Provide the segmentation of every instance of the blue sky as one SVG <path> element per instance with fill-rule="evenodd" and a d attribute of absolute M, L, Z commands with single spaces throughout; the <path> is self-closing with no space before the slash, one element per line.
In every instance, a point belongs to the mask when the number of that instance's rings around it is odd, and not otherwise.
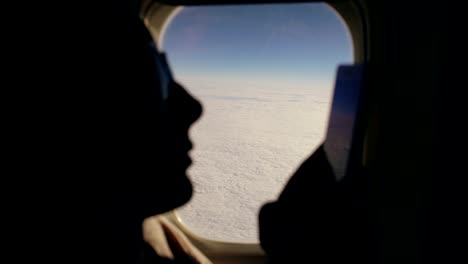
<path fill-rule="evenodd" d="M 173 19 L 167 28 L 163 37 L 162 47 L 167 53 L 169 62 L 176 78 L 198 77 L 206 79 L 215 78 L 233 81 L 242 79 L 286 83 L 306 83 L 310 81 L 333 81 L 337 64 L 353 62 L 352 44 L 349 33 L 343 22 L 331 8 L 324 4 L 307 4 L 284 4 L 229 6 L 208 6 L 183 8 Z"/>

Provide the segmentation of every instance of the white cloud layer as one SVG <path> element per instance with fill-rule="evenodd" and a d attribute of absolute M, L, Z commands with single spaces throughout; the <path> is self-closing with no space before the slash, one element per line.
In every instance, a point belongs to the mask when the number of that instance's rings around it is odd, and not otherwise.
<path fill-rule="evenodd" d="M 277 198 L 287 180 L 304 159 L 309 156 L 324 139 L 329 114 L 332 91 L 323 87 L 269 88 L 260 85 L 255 88 L 241 85 L 235 87 L 219 86 L 215 84 L 206 85 L 193 82 L 187 89 L 203 103 L 204 115 L 192 128 L 190 132 L 194 148 L 191 153 L 193 164 L 189 170 L 189 175 L 194 185 L 195 192 L 191 202 L 177 211 L 183 222 L 195 233 L 210 239 L 234 242 L 258 242 L 258 211 L 262 204 Z M 191 84 L 189 80 L 181 83 Z"/>

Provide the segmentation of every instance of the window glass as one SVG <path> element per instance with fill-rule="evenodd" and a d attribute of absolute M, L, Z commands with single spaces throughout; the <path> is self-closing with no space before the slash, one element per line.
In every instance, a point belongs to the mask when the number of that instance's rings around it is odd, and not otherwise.
<path fill-rule="evenodd" d="M 337 65 L 353 62 L 352 43 L 348 29 L 336 12 L 326 4 L 314 3 L 284 4 L 188 7 L 179 9 L 166 28 L 162 41 L 162 48 L 166 53 L 175 78 L 203 104 L 204 116 L 189 130 L 194 147 L 191 153 L 193 163 L 188 172 L 194 186 L 194 195 L 191 201 L 177 212 L 185 225 L 195 233 L 206 238 L 232 242 L 258 242 L 258 210 L 266 202 L 276 199 L 290 176 L 306 157 L 310 155 L 323 141 L 328 119 Z"/>

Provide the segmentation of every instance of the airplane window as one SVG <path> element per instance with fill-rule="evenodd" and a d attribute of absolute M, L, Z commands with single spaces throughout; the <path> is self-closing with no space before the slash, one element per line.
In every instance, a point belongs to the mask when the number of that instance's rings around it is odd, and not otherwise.
<path fill-rule="evenodd" d="M 190 134 L 194 147 L 191 153 L 193 163 L 188 173 L 194 185 L 194 195 L 191 201 L 177 212 L 183 223 L 196 234 L 209 239 L 231 242 L 258 243 L 257 222 L 258 210 L 265 202 L 276 199 L 290 176 L 306 157 L 310 155 L 324 139 L 330 108 L 337 65 L 353 62 L 353 48 L 349 30 L 339 15 L 328 5 L 319 3 L 211 6 L 186 7 L 179 9 L 167 26 L 161 42 L 176 79 L 204 105 L 204 115 L 191 129 Z"/>

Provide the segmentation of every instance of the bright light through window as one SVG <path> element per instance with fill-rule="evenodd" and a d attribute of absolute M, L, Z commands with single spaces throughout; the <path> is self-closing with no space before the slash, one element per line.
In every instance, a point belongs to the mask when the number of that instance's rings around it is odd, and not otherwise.
<path fill-rule="evenodd" d="M 315 150 L 323 140 L 328 119 L 337 64 L 353 63 L 352 44 L 348 29 L 335 11 L 325 4 L 286 4 L 188 7 L 179 10 L 166 29 L 162 42 L 175 78 L 204 105 L 204 116 L 192 127 L 190 134 L 194 147 L 191 156 L 194 162 L 189 171 L 189 175 L 194 184 L 194 195 L 190 203 L 177 211 L 181 219 L 194 233 L 209 239 L 236 242 L 258 242 L 258 210 L 265 202 L 276 199 L 288 179 L 301 162 Z"/>

